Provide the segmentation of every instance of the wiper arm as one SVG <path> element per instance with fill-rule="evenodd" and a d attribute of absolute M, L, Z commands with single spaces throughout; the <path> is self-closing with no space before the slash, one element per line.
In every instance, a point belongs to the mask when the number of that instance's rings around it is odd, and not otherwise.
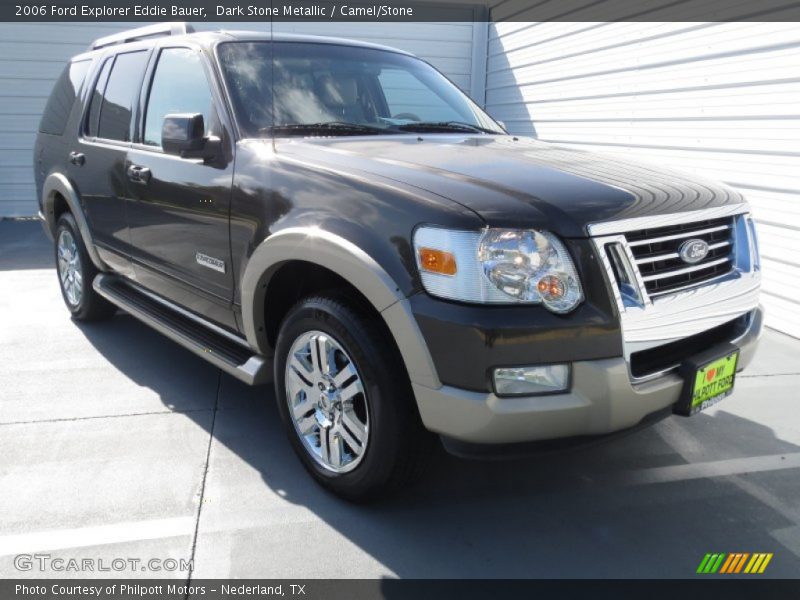
<path fill-rule="evenodd" d="M 270 126 L 259 129 L 258 133 L 262 134 L 279 133 L 295 133 L 299 134 L 323 132 L 327 133 L 334 132 L 344 134 L 374 134 L 389 133 L 393 131 L 380 127 L 340 121 L 332 121 L 330 122 L 282 124 Z"/>
<path fill-rule="evenodd" d="M 451 131 L 466 131 L 488 133 L 494 134 L 499 132 L 490 129 L 464 122 L 456 121 L 444 121 L 442 122 L 415 122 L 402 124 L 397 126 L 398 129 L 409 131 L 419 130 L 424 131 L 436 130 Z"/>

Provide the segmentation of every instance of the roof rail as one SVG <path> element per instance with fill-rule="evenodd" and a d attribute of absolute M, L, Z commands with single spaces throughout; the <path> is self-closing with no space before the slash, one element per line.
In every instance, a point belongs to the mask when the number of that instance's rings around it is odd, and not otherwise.
<path fill-rule="evenodd" d="M 159 23 L 129 30 L 96 39 L 90 46 L 90 50 L 93 50 L 106 47 L 150 38 L 188 34 L 195 31 L 192 25 L 184 22 L 174 22 L 170 23 Z"/>

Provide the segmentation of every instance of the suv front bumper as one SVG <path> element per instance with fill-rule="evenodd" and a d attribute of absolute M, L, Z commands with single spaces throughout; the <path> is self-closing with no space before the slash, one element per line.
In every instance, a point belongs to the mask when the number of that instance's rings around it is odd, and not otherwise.
<path fill-rule="evenodd" d="M 572 388 L 566 393 L 537 396 L 501 398 L 492 393 L 471 391 L 448 386 L 433 389 L 416 383 L 412 383 L 423 424 L 430 430 L 460 441 L 487 444 L 514 443 L 589 435 L 607 434 L 634 426 L 649 415 L 673 405 L 680 397 L 684 381 L 674 371 L 644 382 L 632 381 L 626 360 L 622 357 L 572 362 Z M 760 307 L 753 311 L 746 332 L 733 342 L 740 348 L 739 371 L 747 366 L 752 359 L 762 330 L 763 315 Z"/>

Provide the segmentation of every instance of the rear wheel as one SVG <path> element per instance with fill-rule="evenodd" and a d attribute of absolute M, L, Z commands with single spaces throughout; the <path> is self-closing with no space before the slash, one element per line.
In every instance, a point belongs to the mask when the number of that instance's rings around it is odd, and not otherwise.
<path fill-rule="evenodd" d="M 397 490 L 407 484 L 420 470 L 424 460 L 431 450 L 433 436 L 424 429 L 414 406 L 411 388 L 399 357 L 375 319 L 358 310 L 343 297 L 315 296 L 301 301 L 291 311 L 281 326 L 276 349 L 275 379 L 278 408 L 293 447 L 306 468 L 320 484 L 344 498 L 360 501 L 369 500 Z"/>
<path fill-rule="evenodd" d="M 93 290 L 92 283 L 98 272 L 88 255 L 76 222 L 70 213 L 65 213 L 59 218 L 55 235 L 55 258 L 60 287 L 65 304 L 75 319 L 83 321 L 91 321 L 109 318 L 117 309 Z"/>

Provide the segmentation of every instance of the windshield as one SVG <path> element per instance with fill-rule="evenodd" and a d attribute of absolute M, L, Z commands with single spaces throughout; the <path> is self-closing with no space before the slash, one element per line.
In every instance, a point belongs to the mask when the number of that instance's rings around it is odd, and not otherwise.
<path fill-rule="evenodd" d="M 354 135 L 422 132 L 433 133 L 456 131 L 503 134 L 501 127 L 439 72 L 419 59 L 393 52 L 359 47 L 312 43 L 276 42 L 225 42 L 218 46 L 219 61 L 243 135 L 250 137 L 301 135 Z"/>

